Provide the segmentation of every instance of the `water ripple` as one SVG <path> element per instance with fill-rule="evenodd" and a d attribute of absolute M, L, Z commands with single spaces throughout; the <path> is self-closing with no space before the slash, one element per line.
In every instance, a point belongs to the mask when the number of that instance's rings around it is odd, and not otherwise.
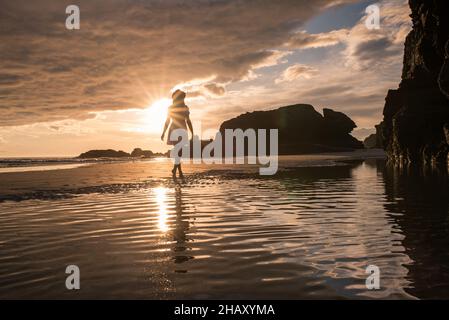
<path fill-rule="evenodd" d="M 353 166 L 318 168 L 305 168 L 290 171 L 283 176 L 270 179 L 239 175 L 231 177 L 216 172 L 197 176 L 185 185 L 165 184 L 144 184 L 118 192 L 90 192 L 49 200 L 35 199 L 19 202 L 4 202 L 0 204 L 0 298 L 12 298 L 270 298 L 381 298 L 448 297 L 448 254 L 437 248 L 425 251 L 426 241 L 444 247 L 448 242 L 448 208 L 446 200 L 430 203 L 428 197 L 410 197 L 408 192 L 398 190 L 380 164 L 363 164 Z M 65 289 L 65 265 L 76 264 L 81 268 L 83 290 L 75 294 Z M 382 290 L 369 292 L 365 286 L 367 265 L 377 265 L 382 271 Z M 422 272 L 431 272 L 438 267 L 439 275 L 430 280 Z M 424 218 L 420 213 L 430 211 L 434 213 Z M 425 266 L 417 267 L 416 259 Z M 441 265 L 430 266 L 437 260 Z"/>

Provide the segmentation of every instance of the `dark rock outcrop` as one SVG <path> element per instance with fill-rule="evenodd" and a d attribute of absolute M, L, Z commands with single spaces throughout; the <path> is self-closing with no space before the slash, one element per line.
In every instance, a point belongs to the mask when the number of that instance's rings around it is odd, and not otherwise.
<path fill-rule="evenodd" d="M 445 53 L 445 59 L 443 63 L 443 65 L 440 72 L 438 81 L 440 88 L 440 89 L 449 99 L 449 40 L 446 44 Z"/>
<path fill-rule="evenodd" d="M 279 154 L 283 155 L 321 152 L 344 151 L 350 151 L 364 148 L 363 143 L 350 135 L 351 131 L 356 128 L 356 124 L 348 117 L 343 113 L 334 111 L 330 109 L 323 109 L 323 116 L 315 110 L 313 106 L 304 104 L 299 104 L 268 111 L 259 111 L 243 114 L 233 119 L 224 122 L 220 128 L 223 138 L 225 129 L 241 129 L 245 131 L 247 129 L 278 129 L 279 137 Z"/>
<path fill-rule="evenodd" d="M 330 109 L 324 108 L 323 110 L 324 120 L 324 124 L 328 131 L 337 135 L 344 133 L 348 134 L 352 132 L 357 126 L 354 121 L 344 114 L 343 113 L 334 111 Z"/>
<path fill-rule="evenodd" d="M 377 147 L 377 136 L 376 134 L 372 134 L 365 138 L 364 143 L 365 148 L 370 149 L 378 148 Z"/>
<path fill-rule="evenodd" d="M 375 126 L 376 132 L 376 148 L 379 148 L 384 149 L 384 141 L 386 140 L 383 134 L 383 122 L 381 122 L 381 123 Z"/>
<path fill-rule="evenodd" d="M 86 159 L 99 158 L 120 158 L 131 157 L 131 155 L 130 154 L 123 151 L 118 151 L 110 149 L 106 150 L 91 150 L 87 152 L 81 154 L 78 158 Z"/>
<path fill-rule="evenodd" d="M 169 157 L 169 152 L 165 153 L 156 153 L 149 150 L 143 150 L 140 148 L 135 148 L 131 154 L 123 151 L 117 151 L 112 149 L 102 150 L 91 150 L 87 152 L 81 154 L 78 158 L 86 159 L 103 158 L 148 158 L 165 157 Z"/>
<path fill-rule="evenodd" d="M 150 150 L 143 150 L 140 148 L 136 148 L 132 151 L 131 156 L 131 157 L 146 158 L 151 158 L 155 156 L 155 154 Z"/>
<path fill-rule="evenodd" d="M 412 12 L 413 29 L 406 39 L 402 80 L 397 90 L 390 90 L 387 95 L 384 111 L 384 120 L 377 128 L 378 136 L 382 138 L 385 149 L 390 160 L 401 163 L 446 163 L 449 147 L 445 131 L 449 124 L 449 56 L 448 52 L 449 42 L 449 12 L 447 0 L 410 0 L 409 2 Z"/>

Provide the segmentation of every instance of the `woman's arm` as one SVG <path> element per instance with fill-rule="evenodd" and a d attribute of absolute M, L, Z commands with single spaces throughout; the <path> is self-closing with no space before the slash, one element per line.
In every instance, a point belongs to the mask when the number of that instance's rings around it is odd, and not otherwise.
<path fill-rule="evenodd" d="M 161 139 L 163 142 L 165 134 L 168 127 L 170 123 L 170 118 L 168 115 L 164 125 L 163 132 L 161 136 Z"/>

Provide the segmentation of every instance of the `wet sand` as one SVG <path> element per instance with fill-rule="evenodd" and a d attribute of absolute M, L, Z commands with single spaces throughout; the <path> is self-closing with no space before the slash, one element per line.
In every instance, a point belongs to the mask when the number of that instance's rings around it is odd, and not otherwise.
<path fill-rule="evenodd" d="M 33 192 L 36 196 L 41 195 L 51 196 L 52 193 L 56 195 L 63 192 L 90 190 L 104 186 L 108 189 L 135 188 L 171 180 L 171 173 L 172 163 L 170 159 L 150 159 L 120 162 L 75 165 L 61 168 L 61 165 L 43 166 L 38 170 L 35 166 L 27 168 L 8 168 L 9 171 L 16 170 L 16 172 L 0 172 L 0 200 L 12 200 L 33 197 Z M 338 165 L 340 161 L 357 160 L 373 158 L 384 158 L 384 153 L 380 150 L 362 150 L 353 152 L 290 156 L 279 156 L 279 171 L 292 167 L 321 166 L 329 166 Z M 259 165 L 221 165 L 183 164 L 183 171 L 188 179 L 193 179 L 196 175 L 211 171 L 232 172 L 243 172 L 258 173 Z"/>
<path fill-rule="evenodd" d="M 156 160 L 92 165 L 74 169 L 0 174 L 3 201 L 0 206 L 0 298 L 21 298 L 106 299 L 110 298 L 165 299 L 259 299 L 263 298 L 312 299 L 383 298 L 390 299 L 447 298 L 449 290 L 449 227 L 448 223 L 449 201 L 447 176 L 435 173 L 405 172 L 386 167 L 381 154 L 370 150 L 366 153 L 281 157 L 279 174 L 272 177 L 260 177 L 257 166 L 185 166 L 186 180 L 174 182 L 168 173 L 172 163 L 165 160 Z M 81 291 L 70 291 L 65 288 L 65 267 L 71 264 L 79 266 L 81 273 Z M 381 290 L 371 291 L 365 287 L 367 265 L 377 265 L 381 271 Z"/>

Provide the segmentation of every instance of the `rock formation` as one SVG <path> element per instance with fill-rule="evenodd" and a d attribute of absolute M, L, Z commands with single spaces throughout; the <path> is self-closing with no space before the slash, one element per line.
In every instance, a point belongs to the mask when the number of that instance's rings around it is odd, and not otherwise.
<path fill-rule="evenodd" d="M 223 138 L 225 129 L 278 129 L 279 137 L 279 154 L 294 154 L 339 151 L 350 151 L 363 148 L 363 143 L 359 141 L 350 134 L 356 125 L 352 120 L 343 113 L 334 111 L 330 109 L 323 109 L 323 116 L 315 110 L 313 106 L 304 104 L 299 104 L 268 111 L 259 111 L 243 114 L 233 119 L 224 122 L 220 128 Z"/>
<path fill-rule="evenodd" d="M 81 154 L 78 158 L 86 159 L 99 158 L 118 158 L 131 157 L 131 155 L 130 154 L 123 151 L 118 151 L 110 149 L 106 150 L 91 150 L 87 152 Z"/>
<path fill-rule="evenodd" d="M 376 148 L 377 146 L 377 135 L 375 134 L 371 134 L 363 141 L 365 148 L 370 149 Z"/>
<path fill-rule="evenodd" d="M 105 158 L 125 158 L 129 157 L 138 158 L 146 158 L 165 157 L 169 157 L 169 152 L 165 153 L 156 153 L 149 150 L 143 150 L 140 148 L 135 148 L 131 154 L 123 151 L 117 151 L 112 149 L 102 150 L 91 150 L 87 152 L 81 154 L 78 158 L 86 159 Z"/>
<path fill-rule="evenodd" d="M 151 158 L 155 156 L 155 154 L 150 150 L 143 150 L 140 148 L 136 148 L 132 151 L 131 156 L 132 157 L 149 158 Z"/>
<path fill-rule="evenodd" d="M 389 159 L 401 163 L 446 163 L 448 151 L 449 109 L 449 12 L 447 0 L 409 0 L 412 13 L 413 29 L 406 38 L 402 80 L 397 90 L 389 90 L 384 110 L 384 120 L 378 128 L 377 133 L 382 140 Z"/>

